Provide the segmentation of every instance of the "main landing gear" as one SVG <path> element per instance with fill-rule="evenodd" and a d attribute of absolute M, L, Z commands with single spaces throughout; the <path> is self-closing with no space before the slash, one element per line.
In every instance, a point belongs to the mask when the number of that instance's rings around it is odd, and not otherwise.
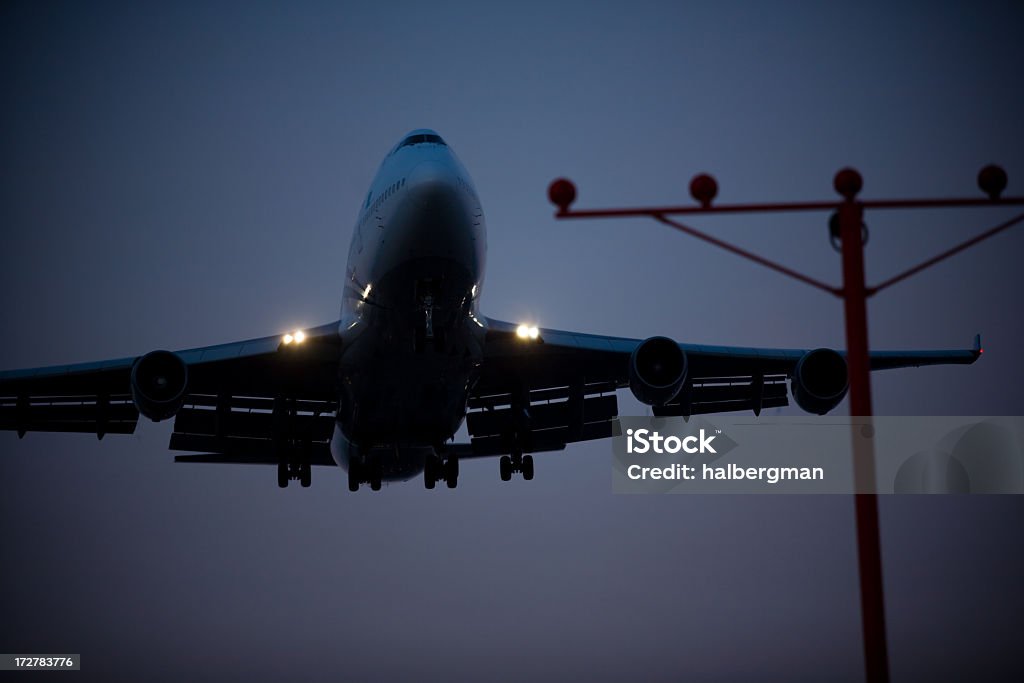
<path fill-rule="evenodd" d="M 452 489 L 456 488 L 459 472 L 459 466 L 458 457 L 454 455 L 450 455 L 444 460 L 438 455 L 431 455 L 426 458 L 424 469 L 424 484 L 427 489 L 434 489 L 437 482 L 442 480 L 446 482 L 448 488 Z"/>
<path fill-rule="evenodd" d="M 510 481 L 512 477 L 513 473 L 517 472 L 522 474 L 524 480 L 532 480 L 534 476 L 534 465 L 533 456 L 528 454 L 524 455 L 519 450 L 509 455 L 502 456 L 499 461 L 499 468 L 502 481 Z"/>
<path fill-rule="evenodd" d="M 286 488 L 291 480 L 299 480 L 302 487 L 309 487 L 311 484 L 311 465 L 307 462 L 296 463 L 284 461 L 278 463 L 278 486 L 281 488 Z"/>
<path fill-rule="evenodd" d="M 311 485 L 311 465 L 312 445 L 308 433 L 300 433 L 297 427 L 298 417 L 295 399 L 280 397 L 275 398 L 272 417 L 274 444 L 278 459 L 277 481 L 280 488 L 286 488 L 291 480 L 299 480 L 302 487 L 306 488 Z M 230 409 L 226 398 L 220 397 L 218 401 L 218 425 L 222 425 L 220 419 L 230 414 Z M 318 411 L 313 419 L 319 416 Z"/>

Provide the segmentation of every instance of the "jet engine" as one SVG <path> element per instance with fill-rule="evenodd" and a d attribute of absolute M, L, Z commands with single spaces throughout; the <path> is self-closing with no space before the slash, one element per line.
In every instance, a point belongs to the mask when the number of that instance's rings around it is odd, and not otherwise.
<path fill-rule="evenodd" d="M 648 405 L 664 405 L 673 400 L 679 393 L 686 379 L 688 367 L 686 355 L 676 342 L 666 337 L 656 336 L 647 339 L 637 346 L 631 355 L 629 362 L 629 382 L 631 391 L 638 400 Z"/>
<path fill-rule="evenodd" d="M 791 388 L 794 400 L 802 409 L 810 413 L 824 415 L 838 405 L 844 397 L 848 388 L 848 375 L 847 364 L 843 356 L 833 349 L 821 348 L 806 352 L 796 364 L 791 379 Z"/>
<path fill-rule="evenodd" d="M 184 402 L 188 381 L 188 369 L 186 363 L 176 354 L 162 349 L 146 354 L 136 361 L 132 369 L 130 381 L 133 401 L 141 414 L 156 422 L 173 417 Z"/>

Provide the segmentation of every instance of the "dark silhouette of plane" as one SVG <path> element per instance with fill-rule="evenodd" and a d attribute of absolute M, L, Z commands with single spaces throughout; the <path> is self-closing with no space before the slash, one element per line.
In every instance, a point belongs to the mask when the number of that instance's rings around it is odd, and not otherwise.
<path fill-rule="evenodd" d="M 384 159 L 360 211 L 349 254 L 340 320 L 314 328 L 234 343 L 174 352 L 157 350 L 139 357 L 0 373 L 0 429 L 26 431 L 86 432 L 98 435 L 133 432 L 140 413 L 154 421 L 175 418 L 170 449 L 195 453 L 176 457 L 181 462 L 276 464 L 280 487 L 296 479 L 309 486 L 312 465 L 339 465 L 347 471 L 350 490 L 423 475 L 427 489 L 442 481 L 454 489 L 463 457 L 499 456 L 500 478 L 534 478 L 533 453 L 565 449 L 567 443 L 609 437 L 618 412 L 616 390 L 627 387 L 659 417 L 781 407 L 788 404 L 787 381 L 798 406 L 822 415 L 838 405 L 848 389 L 845 353 L 829 349 L 771 349 L 681 344 L 661 336 L 642 340 L 575 333 L 489 319 L 479 312 L 486 248 L 485 221 L 473 183 L 454 153 L 434 130 L 417 130 L 402 138 Z M 936 364 L 973 363 L 981 353 L 979 337 L 973 349 L 941 351 L 883 351 L 871 353 L 872 370 Z M 451 443 L 464 419 L 471 439 L 467 444 Z"/>

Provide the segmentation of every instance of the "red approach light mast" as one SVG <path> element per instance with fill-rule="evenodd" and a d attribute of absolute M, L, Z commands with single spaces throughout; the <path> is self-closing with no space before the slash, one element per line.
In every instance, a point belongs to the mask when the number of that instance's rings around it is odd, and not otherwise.
<path fill-rule="evenodd" d="M 1024 197 L 1000 197 L 1007 184 L 1007 173 L 999 166 L 989 165 L 980 170 L 976 182 L 987 198 L 856 200 L 863 185 L 861 174 L 849 167 L 838 171 L 832 183 L 842 201 L 757 203 L 712 205 L 719 187 L 713 177 L 703 173 L 692 178 L 689 192 L 699 205 L 570 210 L 576 198 L 576 186 L 563 177 L 550 184 L 547 196 L 557 206 L 556 219 L 648 216 L 682 232 L 843 299 L 844 304 L 849 378 L 850 415 L 867 417 L 872 415 L 867 320 L 867 298 L 1023 221 L 1023 212 L 873 286 L 866 286 L 864 267 L 864 211 L 868 209 L 903 209 L 1010 206 L 1024 205 Z M 841 247 L 843 285 L 838 288 L 680 222 L 668 216 L 696 214 L 797 212 L 805 211 L 831 211 L 830 239 Z M 877 494 L 854 494 L 866 680 L 870 683 L 886 683 L 889 678 Z M 875 475 L 873 438 L 853 437 L 855 491 L 874 490 Z"/>

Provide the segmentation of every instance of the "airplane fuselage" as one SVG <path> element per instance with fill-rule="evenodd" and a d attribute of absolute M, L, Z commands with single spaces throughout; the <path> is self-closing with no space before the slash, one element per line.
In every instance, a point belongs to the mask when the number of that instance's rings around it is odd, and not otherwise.
<path fill-rule="evenodd" d="M 468 394 L 482 359 L 485 327 L 478 313 L 486 250 L 486 228 L 479 200 L 465 168 L 432 130 L 412 132 L 388 154 L 377 173 L 359 215 L 350 247 L 341 312 L 342 353 L 339 368 L 340 410 L 331 449 L 334 458 L 344 469 L 372 457 L 384 480 L 406 480 L 423 470 L 424 459 L 453 437 L 465 417 Z"/>

